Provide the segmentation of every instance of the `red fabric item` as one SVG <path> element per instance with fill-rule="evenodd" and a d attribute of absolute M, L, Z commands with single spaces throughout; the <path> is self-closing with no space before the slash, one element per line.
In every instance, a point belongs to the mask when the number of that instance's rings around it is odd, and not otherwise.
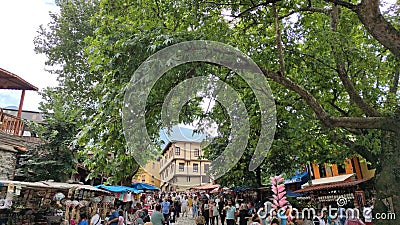
<path fill-rule="evenodd" d="M 361 225 L 361 223 L 357 220 L 348 220 L 347 223 L 347 225 Z"/>

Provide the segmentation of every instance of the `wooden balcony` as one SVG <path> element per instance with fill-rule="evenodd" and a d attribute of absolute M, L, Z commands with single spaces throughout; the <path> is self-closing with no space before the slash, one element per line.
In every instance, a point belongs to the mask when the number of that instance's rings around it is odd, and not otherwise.
<path fill-rule="evenodd" d="M 8 114 L 4 113 L 2 108 L 0 108 L 0 131 L 11 135 L 22 136 L 24 129 L 24 123 L 22 120 L 15 116 Z"/>

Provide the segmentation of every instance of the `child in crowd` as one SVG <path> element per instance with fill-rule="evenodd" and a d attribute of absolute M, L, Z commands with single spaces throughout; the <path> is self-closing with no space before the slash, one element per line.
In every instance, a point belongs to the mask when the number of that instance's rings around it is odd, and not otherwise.
<path fill-rule="evenodd" d="M 200 210 L 199 212 L 199 216 L 195 218 L 196 225 L 202 225 L 206 224 L 206 222 L 205 218 L 202 214 Z"/>

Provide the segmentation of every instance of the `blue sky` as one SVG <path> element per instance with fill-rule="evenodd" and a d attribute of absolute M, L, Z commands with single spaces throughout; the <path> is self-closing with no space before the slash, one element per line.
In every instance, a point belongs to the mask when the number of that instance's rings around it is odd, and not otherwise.
<path fill-rule="evenodd" d="M 45 55 L 35 55 L 34 50 L 33 38 L 36 36 L 36 32 L 40 24 L 47 24 L 49 21 L 48 11 L 58 11 L 52 0 L 4 0 L 0 2 L 0 29 L 1 33 L 0 38 L 0 68 L 2 68 L 16 74 L 37 87 L 41 90 L 48 86 L 57 86 L 56 77 L 47 73 L 44 69 Z M 5 107 L 10 105 L 14 105 L 18 106 L 21 91 L 0 90 L 0 107 Z M 37 110 L 41 98 L 35 91 L 27 91 L 26 93 L 23 110 Z"/>

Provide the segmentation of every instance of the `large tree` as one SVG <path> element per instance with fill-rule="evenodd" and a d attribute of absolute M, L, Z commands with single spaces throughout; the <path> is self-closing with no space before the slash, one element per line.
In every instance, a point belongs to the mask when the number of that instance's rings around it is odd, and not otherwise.
<path fill-rule="evenodd" d="M 303 101 L 292 105 L 286 105 L 288 111 L 298 115 L 298 110 L 312 110 L 312 112 L 301 113 L 295 120 L 309 120 L 308 126 L 316 120 L 321 124 L 306 132 L 317 138 L 324 136 L 323 141 L 347 146 L 349 150 L 364 157 L 376 167 L 375 186 L 379 198 L 393 197 L 398 214 L 400 202 L 398 185 L 399 181 L 399 139 L 400 129 L 399 125 L 400 112 L 398 86 L 399 82 L 399 52 L 400 36 L 398 18 L 392 16 L 398 14 L 398 6 L 392 8 L 384 16 L 381 12 L 378 0 L 365 0 L 358 2 L 329 1 L 288 2 L 278 1 L 256 2 L 252 1 L 235 4 L 228 2 L 213 3 L 221 7 L 232 6 L 232 15 L 237 22 L 238 38 L 243 37 L 239 44 L 246 50 L 256 46 L 263 49 L 252 54 L 263 68 L 264 75 L 287 89 L 296 93 Z M 324 144 L 315 148 L 321 154 L 330 153 L 321 158 L 346 154 L 341 150 L 333 150 Z M 270 36 L 276 40 L 276 50 L 271 50 L 271 45 L 263 46 Z M 294 143 L 305 138 L 292 133 Z M 288 127 L 293 126 L 296 122 L 285 117 Z M 302 150 L 309 149 L 315 141 L 309 141 Z M 274 34 L 268 33 L 270 26 L 275 26 Z M 294 127 L 293 131 L 300 131 L 301 127 Z M 306 107 L 296 105 L 306 103 Z M 271 59 L 270 55 L 277 56 Z"/>
<path fill-rule="evenodd" d="M 96 157 L 87 161 L 87 165 L 95 171 L 113 171 L 118 181 L 135 161 L 125 147 L 122 131 L 120 110 L 122 106 L 125 88 L 132 74 L 147 57 L 158 50 L 175 43 L 187 40 L 202 39 L 220 41 L 237 47 L 255 60 L 271 83 L 277 107 L 278 123 L 274 142 L 264 164 L 253 173 L 246 170 L 257 142 L 260 125 L 258 107 L 251 90 L 239 77 L 217 66 L 197 63 L 187 64 L 168 72 L 156 85 L 151 92 L 146 110 L 147 130 L 156 141 L 160 125 L 160 113 L 166 94 L 178 83 L 186 79 L 207 73 L 217 77 L 233 86 L 244 101 L 250 116 L 251 134 L 247 153 L 243 155 L 238 164 L 219 181 L 235 185 L 260 184 L 260 173 L 272 173 L 284 171 L 310 161 L 339 163 L 346 157 L 361 155 L 377 168 L 375 182 L 379 198 L 393 197 L 397 212 L 399 208 L 399 153 L 400 115 L 398 85 L 399 81 L 399 50 L 400 42 L 398 8 L 394 6 L 382 14 L 378 0 L 346 1 L 335 0 L 285 1 L 272 0 L 266 1 L 152 1 L 104 0 L 92 18 L 93 33 L 78 39 L 84 43 L 77 52 L 83 52 L 89 61 L 90 70 L 81 74 L 89 82 L 90 99 L 83 94 L 82 100 L 88 99 L 93 110 L 88 114 L 79 137 L 80 144 L 86 146 L 85 151 L 95 152 Z M 227 145 L 230 129 L 230 121 L 221 105 L 217 104 L 207 113 L 220 127 L 218 139 L 210 146 L 207 156 L 213 158 Z M 200 110 L 198 101 L 189 101 L 181 114 L 181 121 L 189 122 L 198 119 L 204 119 L 204 113 Z M 74 87 L 73 82 L 64 84 L 65 88 L 82 97 Z M 113 152 L 118 161 L 107 158 L 109 152 Z M 71 107 L 76 103 L 65 103 Z"/>

